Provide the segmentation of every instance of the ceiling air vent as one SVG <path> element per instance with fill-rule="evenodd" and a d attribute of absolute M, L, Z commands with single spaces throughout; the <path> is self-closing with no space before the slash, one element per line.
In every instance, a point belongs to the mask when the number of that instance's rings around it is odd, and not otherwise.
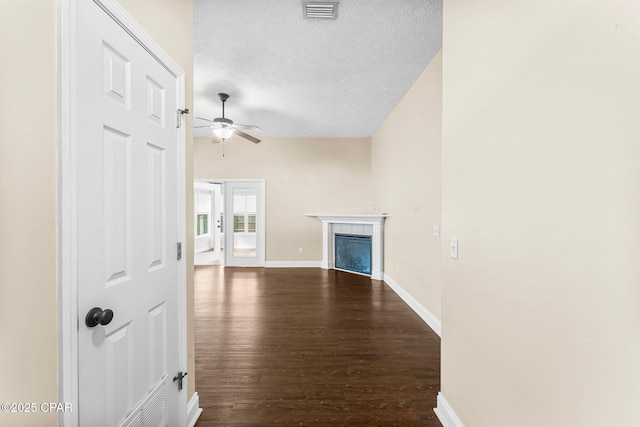
<path fill-rule="evenodd" d="M 303 11 L 305 19 L 336 19 L 337 15 L 337 8 L 338 2 L 312 1 L 303 1 Z"/>

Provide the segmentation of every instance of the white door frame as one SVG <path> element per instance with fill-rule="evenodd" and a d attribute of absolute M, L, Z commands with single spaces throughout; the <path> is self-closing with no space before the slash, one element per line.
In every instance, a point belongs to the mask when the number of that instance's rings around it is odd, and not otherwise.
<path fill-rule="evenodd" d="M 219 261 L 221 257 L 221 226 L 220 222 L 221 204 L 222 197 L 221 196 L 222 189 L 222 185 L 218 184 L 214 184 L 215 189 L 212 193 L 212 210 L 211 227 L 212 231 L 211 236 L 211 244 L 213 251 L 217 253 L 217 261 Z"/>
<path fill-rule="evenodd" d="M 206 235 L 207 247 L 205 250 L 212 249 L 212 233 L 213 235 L 212 225 L 213 209 L 215 201 L 214 200 L 214 194 L 212 189 L 207 187 L 213 184 L 194 182 L 194 255 L 198 255 L 199 251 L 203 252 L 202 246 L 198 246 L 205 238 L 197 235 L 198 222 L 197 217 L 199 213 L 199 209 L 197 205 L 200 203 L 200 196 L 204 194 L 209 195 L 210 199 L 208 210 L 208 221 L 207 225 L 208 229 L 208 234 Z"/>
<path fill-rule="evenodd" d="M 78 377 L 78 327 L 80 320 L 77 304 L 78 291 L 77 274 L 77 166 L 75 125 L 76 127 L 76 107 L 75 103 L 76 85 L 76 11 L 76 1 L 93 1 L 101 8 L 176 78 L 178 104 L 184 110 L 185 98 L 185 73 L 127 12 L 116 0 L 58 0 L 57 34 L 58 56 L 58 215 L 58 285 L 59 371 L 58 378 L 60 402 L 72 403 L 73 411 L 60 413 L 59 424 L 65 427 L 75 427 L 79 426 L 78 413 L 79 390 Z M 185 125 L 177 134 L 177 172 L 178 232 L 177 241 L 182 242 L 183 256 L 178 265 L 178 323 L 179 365 L 184 372 L 187 366 L 186 309 L 186 238 Z M 181 425 L 186 425 L 187 391 L 181 395 L 180 410 Z"/>
<path fill-rule="evenodd" d="M 195 201 L 197 193 L 208 193 L 211 197 L 211 201 L 209 211 L 209 229 L 208 246 L 217 254 L 218 260 L 220 256 L 220 229 L 218 224 L 219 216 L 215 215 L 216 211 L 220 212 L 220 198 L 221 184 L 214 183 L 204 180 L 196 180 L 194 182 L 194 201 Z M 198 254 L 197 250 L 199 250 L 197 244 L 198 236 L 194 234 L 194 255 Z M 194 230 L 197 230 L 197 213 L 194 202 Z"/>

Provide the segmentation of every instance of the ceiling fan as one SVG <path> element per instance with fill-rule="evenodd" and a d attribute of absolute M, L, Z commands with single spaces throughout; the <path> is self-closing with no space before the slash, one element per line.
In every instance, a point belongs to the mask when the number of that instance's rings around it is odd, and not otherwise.
<path fill-rule="evenodd" d="M 235 134 L 256 144 L 261 142 L 260 139 L 254 137 L 242 131 L 241 129 L 260 131 L 261 129 L 257 126 L 236 124 L 231 120 L 225 117 L 225 103 L 228 99 L 229 95 L 225 93 L 217 93 L 218 96 L 222 102 L 222 117 L 215 118 L 212 120 L 200 117 L 196 117 L 197 119 L 204 120 L 211 123 L 210 125 L 199 126 L 195 126 L 195 128 L 212 128 L 214 133 L 214 138 L 212 142 L 221 142 Z"/>

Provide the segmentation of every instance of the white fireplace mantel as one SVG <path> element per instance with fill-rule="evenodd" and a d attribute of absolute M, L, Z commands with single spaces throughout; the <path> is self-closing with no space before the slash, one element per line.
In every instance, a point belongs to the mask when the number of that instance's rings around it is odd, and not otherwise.
<path fill-rule="evenodd" d="M 384 264 L 383 251 L 384 245 L 383 241 L 384 235 L 384 222 L 388 214 L 306 214 L 306 216 L 312 216 L 317 217 L 322 221 L 323 229 L 323 257 L 321 267 L 325 269 L 333 269 L 335 259 L 333 245 L 334 227 L 338 224 L 367 225 L 373 226 L 371 234 L 372 240 L 372 260 L 371 278 L 375 280 L 383 280 L 384 272 L 383 273 Z"/>

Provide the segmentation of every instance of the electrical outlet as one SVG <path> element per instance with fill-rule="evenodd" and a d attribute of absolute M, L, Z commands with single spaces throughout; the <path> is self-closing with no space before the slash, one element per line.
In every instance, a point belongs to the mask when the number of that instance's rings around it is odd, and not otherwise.
<path fill-rule="evenodd" d="M 450 257 L 453 259 L 458 260 L 458 238 L 451 238 L 450 243 Z"/>
<path fill-rule="evenodd" d="M 304 249 L 303 247 L 299 247 L 299 252 L 300 254 L 304 253 Z"/>
<path fill-rule="evenodd" d="M 433 228 L 433 236 L 435 237 L 439 237 L 440 235 L 440 226 L 438 225 L 434 225 Z"/>

